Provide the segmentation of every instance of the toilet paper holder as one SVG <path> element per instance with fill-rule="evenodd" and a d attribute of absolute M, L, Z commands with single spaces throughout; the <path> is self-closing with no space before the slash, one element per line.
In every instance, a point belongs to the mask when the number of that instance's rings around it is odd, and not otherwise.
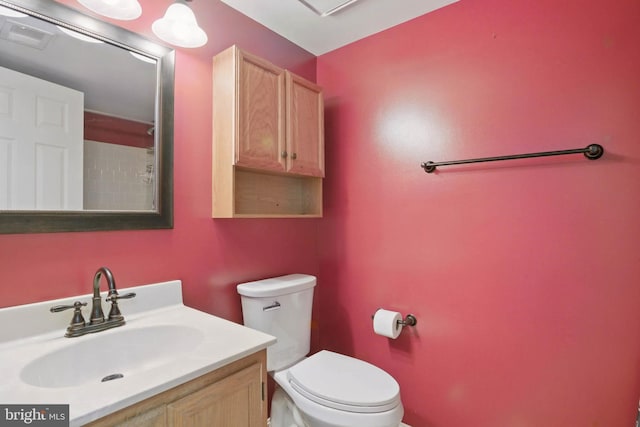
<path fill-rule="evenodd" d="M 398 324 L 403 326 L 415 326 L 417 323 L 417 319 L 414 315 L 410 314 L 407 314 L 404 318 L 403 320 L 398 320 Z"/>
<path fill-rule="evenodd" d="M 417 319 L 414 315 L 410 314 L 407 314 L 402 320 L 398 320 L 397 324 L 403 326 L 415 326 L 417 323 Z M 373 319 L 375 315 L 375 313 L 371 315 L 372 320 Z M 379 307 L 378 310 L 380 309 Z"/>

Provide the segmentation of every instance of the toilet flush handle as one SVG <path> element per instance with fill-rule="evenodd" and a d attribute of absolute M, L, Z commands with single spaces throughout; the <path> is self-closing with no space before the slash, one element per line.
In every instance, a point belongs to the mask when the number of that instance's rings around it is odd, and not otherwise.
<path fill-rule="evenodd" d="M 274 301 L 271 305 L 263 307 L 263 311 L 271 311 L 275 310 L 280 309 L 281 305 L 278 301 Z"/>

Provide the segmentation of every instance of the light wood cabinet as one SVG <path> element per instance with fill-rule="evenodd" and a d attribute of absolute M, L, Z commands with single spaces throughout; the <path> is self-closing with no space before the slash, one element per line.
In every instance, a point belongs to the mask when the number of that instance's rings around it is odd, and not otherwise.
<path fill-rule="evenodd" d="M 223 109 L 232 105 L 234 100 L 237 104 L 235 123 L 217 123 L 216 118 L 222 119 L 214 116 L 214 128 L 219 126 L 236 125 L 236 135 L 232 137 L 232 141 L 227 140 L 223 143 L 233 142 L 234 164 L 241 167 L 278 172 L 285 172 L 287 168 L 285 121 L 285 71 L 259 58 L 243 52 L 234 47 L 218 55 L 214 60 L 214 80 L 227 73 L 224 84 L 236 86 L 235 91 L 222 94 L 214 85 L 214 108 L 219 105 Z"/>
<path fill-rule="evenodd" d="M 213 57 L 213 205 L 212 214 L 214 218 L 247 217 L 322 217 L 322 179 L 324 175 L 324 110 L 321 87 L 234 46 Z"/>
<path fill-rule="evenodd" d="M 286 90 L 286 137 L 288 152 L 287 171 L 297 174 L 324 177 L 324 129 L 323 112 L 324 108 L 322 94 L 320 87 L 286 70 L 285 74 Z"/>
<path fill-rule="evenodd" d="M 266 381 L 266 350 L 254 354 L 203 376 L 88 424 L 91 427 L 117 426 L 122 427 L 265 427 L 267 422 Z"/>

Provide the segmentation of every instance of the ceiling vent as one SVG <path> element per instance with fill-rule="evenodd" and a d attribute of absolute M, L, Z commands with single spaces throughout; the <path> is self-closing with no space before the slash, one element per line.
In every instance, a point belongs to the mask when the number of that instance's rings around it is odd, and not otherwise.
<path fill-rule="evenodd" d="M 345 8 L 350 6 L 359 1 L 360 0 L 297 0 L 301 3 L 321 17 L 326 17 L 336 13 Z"/>
<path fill-rule="evenodd" d="M 26 46 L 41 50 L 45 48 L 54 35 L 53 33 L 50 33 L 41 29 L 27 25 L 7 19 L 1 27 L 0 30 L 0 39 L 11 41 Z"/>

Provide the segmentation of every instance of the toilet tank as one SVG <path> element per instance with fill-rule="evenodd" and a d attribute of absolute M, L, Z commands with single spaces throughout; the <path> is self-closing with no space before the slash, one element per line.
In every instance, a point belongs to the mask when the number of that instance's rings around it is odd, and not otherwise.
<path fill-rule="evenodd" d="M 299 273 L 283 276 L 239 284 L 236 289 L 241 296 L 243 317 L 245 326 L 262 331 L 276 337 L 278 341 L 267 349 L 267 371 L 273 371 L 282 369 L 292 365 L 305 357 L 310 352 L 310 331 L 313 296 L 313 289 L 316 284 L 316 277 Z"/>

